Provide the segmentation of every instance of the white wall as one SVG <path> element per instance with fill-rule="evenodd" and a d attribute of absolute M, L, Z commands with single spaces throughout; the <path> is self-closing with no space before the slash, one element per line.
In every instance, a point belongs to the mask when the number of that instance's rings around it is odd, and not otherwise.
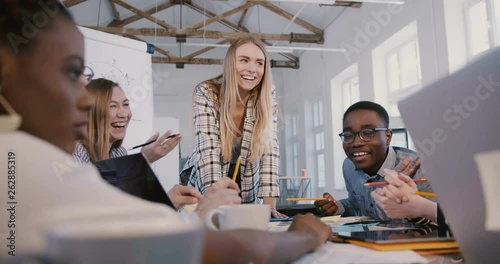
<path fill-rule="evenodd" d="M 185 157 L 191 154 L 195 145 L 193 133 L 192 116 L 192 97 L 194 89 L 199 82 L 216 76 L 221 73 L 222 69 L 220 65 L 209 66 L 191 65 L 185 65 L 185 69 L 176 69 L 174 64 L 153 64 L 154 104 L 154 113 L 155 117 L 175 117 L 179 119 L 180 130 L 178 132 L 182 134 L 183 138 L 180 144 L 181 152 L 181 156 Z"/>

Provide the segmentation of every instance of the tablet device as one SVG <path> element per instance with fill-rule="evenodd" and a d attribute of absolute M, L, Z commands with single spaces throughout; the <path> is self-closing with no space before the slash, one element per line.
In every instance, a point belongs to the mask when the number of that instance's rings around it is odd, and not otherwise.
<path fill-rule="evenodd" d="M 143 155 L 140 153 L 121 157 L 98 161 L 94 163 L 104 180 L 110 184 L 123 191 L 134 196 L 153 202 L 161 203 L 169 206 L 175 210 L 176 209 Z"/>
<path fill-rule="evenodd" d="M 357 240 L 379 244 L 404 243 L 422 242 L 437 241 L 454 241 L 453 237 L 445 236 L 439 236 L 437 230 L 427 234 L 422 234 L 420 229 L 405 229 L 403 230 L 383 230 L 360 232 L 339 232 L 338 236 L 342 238 L 349 239 Z"/>

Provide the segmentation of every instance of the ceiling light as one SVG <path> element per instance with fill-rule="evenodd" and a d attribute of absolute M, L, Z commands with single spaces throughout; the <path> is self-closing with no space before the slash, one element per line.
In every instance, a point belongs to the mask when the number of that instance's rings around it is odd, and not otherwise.
<path fill-rule="evenodd" d="M 333 5 L 335 4 L 335 0 L 271 0 L 269 1 L 278 2 L 292 2 L 299 3 L 314 4 L 329 5 Z M 352 0 L 352 2 L 372 3 L 389 4 L 398 4 L 400 5 L 405 3 L 405 1 L 403 0 Z"/>
<path fill-rule="evenodd" d="M 290 53 L 294 51 L 295 50 L 316 51 L 335 52 L 346 52 L 346 49 L 335 48 L 331 48 L 309 47 L 303 47 L 283 46 L 268 46 L 266 47 L 268 52 L 273 52 Z M 222 44 L 200 43 L 183 43 L 183 45 L 188 46 L 210 47 L 221 48 L 227 48 L 231 45 L 227 44 Z"/>

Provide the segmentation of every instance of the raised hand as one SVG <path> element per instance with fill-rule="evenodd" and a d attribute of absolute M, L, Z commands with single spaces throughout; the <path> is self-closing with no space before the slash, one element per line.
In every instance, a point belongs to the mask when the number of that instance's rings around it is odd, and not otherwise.
<path fill-rule="evenodd" d="M 421 161 L 420 157 L 418 157 L 413 161 L 412 157 L 410 156 L 409 156 L 405 158 L 401 164 L 396 170 L 397 172 L 413 177 L 417 171 L 418 171 L 421 166 Z"/>
<path fill-rule="evenodd" d="M 154 140 L 154 142 L 148 145 L 143 147 L 142 152 L 144 156 L 145 156 L 149 163 L 152 163 L 156 161 L 165 156 L 178 145 L 182 138 L 180 134 L 173 137 L 169 139 L 167 139 L 172 133 L 172 131 L 168 131 L 159 137 L 159 133 L 156 133 L 146 141 L 149 142 Z"/>

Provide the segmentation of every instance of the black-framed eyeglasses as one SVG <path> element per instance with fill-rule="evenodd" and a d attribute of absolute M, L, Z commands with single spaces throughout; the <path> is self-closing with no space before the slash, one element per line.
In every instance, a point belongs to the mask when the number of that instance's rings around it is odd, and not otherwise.
<path fill-rule="evenodd" d="M 90 67 L 86 66 L 85 65 L 82 75 L 86 80 L 89 83 L 92 79 L 94 77 L 94 73 L 92 69 Z"/>
<path fill-rule="evenodd" d="M 376 132 L 381 131 L 385 131 L 390 130 L 387 128 L 365 128 L 358 132 L 346 131 L 343 132 L 339 134 L 340 137 L 343 142 L 347 144 L 354 142 L 356 135 L 359 135 L 360 139 L 366 142 L 368 142 L 373 139 L 374 136 Z"/>

